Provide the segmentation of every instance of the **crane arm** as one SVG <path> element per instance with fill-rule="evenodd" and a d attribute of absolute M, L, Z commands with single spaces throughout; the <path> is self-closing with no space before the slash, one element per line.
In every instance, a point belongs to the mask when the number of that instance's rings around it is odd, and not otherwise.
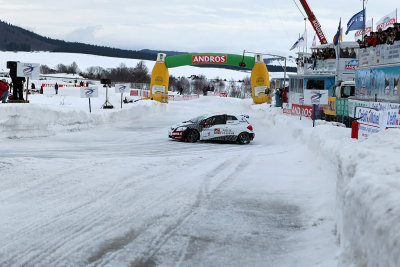
<path fill-rule="evenodd" d="M 306 13 L 308 18 L 316 33 L 319 39 L 321 44 L 326 44 L 328 43 L 322 30 L 322 28 L 320 24 L 314 14 L 311 10 L 306 0 L 300 0 L 300 2 L 302 5 Z"/>

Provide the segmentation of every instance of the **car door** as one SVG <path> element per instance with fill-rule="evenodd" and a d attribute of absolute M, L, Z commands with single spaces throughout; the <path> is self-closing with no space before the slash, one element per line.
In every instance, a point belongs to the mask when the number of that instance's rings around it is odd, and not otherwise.
<path fill-rule="evenodd" d="M 239 120 L 238 120 L 236 116 L 228 115 L 225 117 L 227 118 L 226 123 L 226 131 L 225 131 L 227 135 L 234 136 L 232 135 L 236 136 L 241 132 L 243 127 Z"/>
<path fill-rule="evenodd" d="M 208 118 L 204 121 L 204 126 L 203 130 L 201 134 L 201 140 L 206 140 L 219 139 L 224 136 L 223 135 L 225 131 L 226 125 L 226 116 L 224 115 L 215 115 L 217 116 L 212 116 Z"/>

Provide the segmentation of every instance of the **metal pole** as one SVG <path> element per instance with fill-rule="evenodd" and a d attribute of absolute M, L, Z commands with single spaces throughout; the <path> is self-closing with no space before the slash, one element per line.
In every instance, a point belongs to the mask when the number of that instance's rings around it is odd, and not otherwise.
<path fill-rule="evenodd" d="M 308 44 L 307 45 L 308 42 L 308 38 L 307 29 L 306 24 L 307 26 L 307 20 L 308 19 L 304 18 L 305 26 L 305 38 L 306 48 L 306 52 L 307 54 L 307 50 L 308 46 L 307 48 Z"/>
<path fill-rule="evenodd" d="M 363 1 L 363 34 L 362 39 L 364 43 L 365 39 L 364 37 L 365 35 L 365 29 L 366 23 L 365 18 L 366 20 L 365 4 L 365 0 L 361 0 Z M 372 26 L 373 28 L 373 25 Z"/>
<path fill-rule="evenodd" d="M 284 65 L 285 63 L 284 70 L 284 86 L 286 82 L 286 58 L 285 56 L 285 60 L 284 63 L 285 61 Z"/>
<path fill-rule="evenodd" d="M 27 81 L 26 92 L 26 102 L 28 102 L 28 98 L 29 84 L 29 77 L 27 77 Z"/>
<path fill-rule="evenodd" d="M 91 114 L 91 101 L 89 96 L 89 108 Z"/>
<path fill-rule="evenodd" d="M 317 104 L 313 104 L 313 127 L 315 127 L 315 123 L 316 115 L 315 113 L 316 109 L 315 111 L 316 105 Z"/>
<path fill-rule="evenodd" d="M 122 109 L 123 95 L 122 91 L 121 94 L 121 109 Z"/>

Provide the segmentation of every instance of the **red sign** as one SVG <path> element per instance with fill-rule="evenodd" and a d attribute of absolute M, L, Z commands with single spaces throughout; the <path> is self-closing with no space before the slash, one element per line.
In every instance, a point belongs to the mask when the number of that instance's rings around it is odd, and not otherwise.
<path fill-rule="evenodd" d="M 192 58 L 192 62 L 193 64 L 200 63 L 227 63 L 227 55 L 193 55 Z"/>
<path fill-rule="evenodd" d="M 292 110 L 291 114 L 294 116 L 300 116 L 301 112 L 302 114 L 302 116 L 305 117 L 312 118 L 313 116 L 313 107 L 311 106 L 304 106 L 293 104 L 292 105 Z"/>
<path fill-rule="evenodd" d="M 130 96 L 138 96 L 138 92 L 139 94 L 138 90 L 131 90 L 130 92 Z"/>

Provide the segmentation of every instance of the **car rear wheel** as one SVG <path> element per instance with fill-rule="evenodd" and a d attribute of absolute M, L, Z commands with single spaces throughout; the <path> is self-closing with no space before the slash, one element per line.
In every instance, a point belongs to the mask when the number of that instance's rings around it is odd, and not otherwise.
<path fill-rule="evenodd" d="M 194 143 L 198 141 L 200 136 L 199 135 L 199 134 L 197 130 L 190 130 L 187 135 L 186 137 L 186 141 L 192 143 Z"/>
<path fill-rule="evenodd" d="M 239 144 L 249 144 L 251 139 L 249 134 L 245 132 L 243 132 L 239 134 L 238 139 Z"/>

